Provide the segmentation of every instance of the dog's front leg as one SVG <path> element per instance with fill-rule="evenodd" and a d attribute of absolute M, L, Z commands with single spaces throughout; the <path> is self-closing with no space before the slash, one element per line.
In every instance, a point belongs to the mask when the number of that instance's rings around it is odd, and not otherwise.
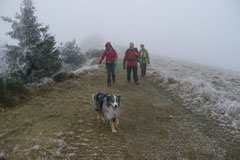
<path fill-rule="evenodd" d="M 115 126 L 116 128 L 116 119 L 115 121 L 111 120 L 110 123 L 111 128 L 112 132 L 112 133 L 116 133 L 117 132 Z"/>

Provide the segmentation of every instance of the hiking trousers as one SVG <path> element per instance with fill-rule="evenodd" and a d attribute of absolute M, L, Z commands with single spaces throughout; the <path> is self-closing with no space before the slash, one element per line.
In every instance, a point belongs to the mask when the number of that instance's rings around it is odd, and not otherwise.
<path fill-rule="evenodd" d="M 140 64 L 141 70 L 141 75 L 143 78 L 146 74 L 147 63 L 142 63 Z"/>
<path fill-rule="evenodd" d="M 114 62 L 108 62 L 106 63 L 107 75 L 107 84 L 110 85 L 111 85 L 111 76 L 112 78 L 113 83 L 115 83 L 115 66 Z"/>
<path fill-rule="evenodd" d="M 137 70 L 137 66 L 127 66 L 127 80 L 130 81 L 131 79 L 131 72 L 133 69 L 133 78 L 135 83 L 138 82 Z"/>

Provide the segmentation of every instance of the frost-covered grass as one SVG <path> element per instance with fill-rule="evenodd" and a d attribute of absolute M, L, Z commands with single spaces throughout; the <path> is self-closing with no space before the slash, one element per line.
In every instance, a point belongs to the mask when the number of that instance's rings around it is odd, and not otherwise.
<path fill-rule="evenodd" d="M 183 100 L 185 105 L 189 107 L 195 106 L 194 109 L 209 114 L 213 117 L 216 118 L 225 124 L 229 124 L 237 130 L 240 129 L 240 73 L 215 67 L 197 64 L 186 61 L 176 60 L 171 58 L 161 57 L 154 57 L 154 60 L 152 57 L 152 63 L 151 67 L 156 71 L 155 74 L 159 75 L 164 85 L 168 85 L 169 89 L 177 93 Z"/>
<path fill-rule="evenodd" d="M 77 76 L 85 71 L 89 70 L 93 70 L 98 69 L 99 66 L 97 62 L 98 59 L 94 58 L 93 58 L 89 60 L 82 66 L 82 67 L 71 72 L 76 76 Z"/>
<path fill-rule="evenodd" d="M 3 160 L 6 158 L 6 154 L 5 153 L 0 151 L 0 159 L 4 159 Z"/>

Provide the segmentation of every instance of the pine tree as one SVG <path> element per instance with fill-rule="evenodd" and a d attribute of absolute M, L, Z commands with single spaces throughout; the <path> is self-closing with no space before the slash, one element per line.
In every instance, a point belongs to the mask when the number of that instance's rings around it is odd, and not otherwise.
<path fill-rule="evenodd" d="M 95 49 L 91 49 L 89 50 L 85 53 L 86 55 L 89 59 L 94 58 L 100 58 L 102 54 L 104 51 L 105 50 Z"/>
<path fill-rule="evenodd" d="M 72 40 L 74 41 L 66 42 L 63 46 L 63 43 L 61 47 L 60 48 L 60 52 L 61 58 L 66 66 L 67 64 L 67 68 L 69 68 L 71 70 L 77 69 L 79 67 L 86 61 L 86 57 L 81 53 L 81 51 L 80 47 L 76 44 L 76 40 Z"/>
<path fill-rule="evenodd" d="M 13 39 L 18 40 L 18 45 L 6 45 L 6 59 L 9 66 L 10 72 L 14 75 L 16 75 L 26 83 L 38 81 L 45 77 L 49 77 L 58 71 L 61 67 L 61 61 L 59 55 L 59 50 L 55 46 L 56 44 L 55 37 L 51 35 L 47 32 L 49 28 L 48 26 L 43 27 L 42 24 L 37 22 L 37 17 L 34 15 L 35 11 L 32 0 L 23 0 L 20 9 L 20 14 L 17 13 L 15 16 L 15 21 L 7 17 L 1 17 L 4 21 L 12 24 L 12 31 L 6 33 Z"/>

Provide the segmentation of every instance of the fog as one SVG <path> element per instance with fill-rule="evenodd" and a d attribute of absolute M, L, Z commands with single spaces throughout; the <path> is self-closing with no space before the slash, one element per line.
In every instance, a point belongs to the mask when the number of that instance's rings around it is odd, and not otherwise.
<path fill-rule="evenodd" d="M 110 41 L 115 45 L 122 45 L 127 46 L 130 42 L 134 42 L 137 47 L 143 42 L 151 54 L 155 54 L 189 60 L 200 63 L 217 66 L 237 71 L 240 71 L 240 0 L 144 0 L 78 0 L 34 0 L 38 21 L 50 26 L 50 32 L 55 35 L 58 42 L 65 42 L 76 38 L 77 42 L 81 43 L 84 39 L 90 35 L 97 35 L 106 41 Z M 6 16 L 13 17 L 15 13 L 19 11 L 21 0 L 0 0 L 0 16 Z M 0 42 L 14 43 L 4 34 L 11 29 L 9 24 L 0 21 Z"/>

